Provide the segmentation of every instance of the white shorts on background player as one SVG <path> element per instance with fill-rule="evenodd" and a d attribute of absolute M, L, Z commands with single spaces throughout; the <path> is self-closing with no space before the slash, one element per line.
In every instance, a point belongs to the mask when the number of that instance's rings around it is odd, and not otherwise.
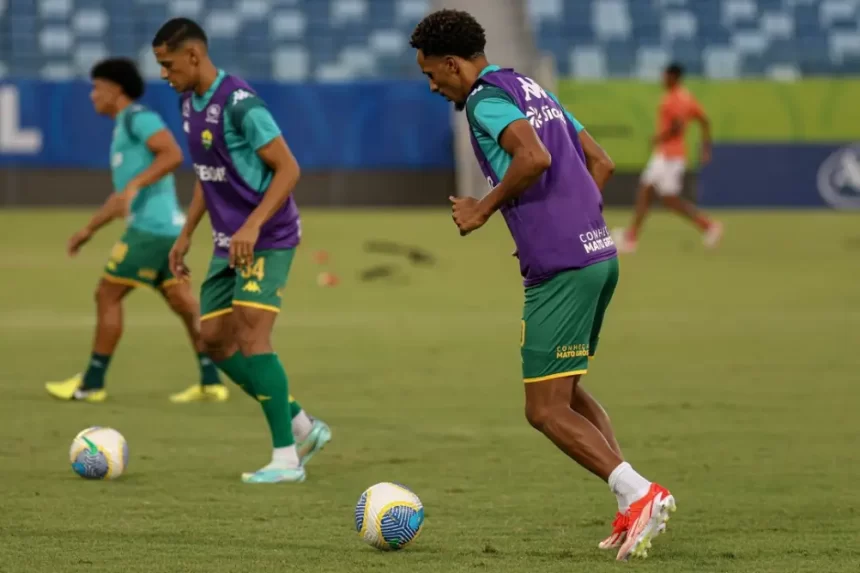
<path fill-rule="evenodd" d="M 684 158 L 669 158 L 659 153 L 654 153 L 649 160 L 643 172 L 640 180 L 642 184 L 646 185 L 653 186 L 659 196 L 667 197 L 680 195 L 683 188 L 683 178 L 685 170 L 685 162 Z"/>

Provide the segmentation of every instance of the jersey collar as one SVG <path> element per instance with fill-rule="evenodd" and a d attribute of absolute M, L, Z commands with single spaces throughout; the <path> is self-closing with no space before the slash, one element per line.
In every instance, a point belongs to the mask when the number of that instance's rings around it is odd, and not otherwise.
<path fill-rule="evenodd" d="M 478 77 L 480 78 L 489 73 L 497 71 L 501 69 L 500 66 L 496 65 L 488 65 L 480 72 Z"/>
<path fill-rule="evenodd" d="M 223 70 L 219 69 L 215 80 L 207 91 L 203 96 L 199 96 L 195 93 L 192 93 L 192 104 L 196 111 L 202 111 L 205 106 L 207 105 L 226 76 L 226 74 Z"/>

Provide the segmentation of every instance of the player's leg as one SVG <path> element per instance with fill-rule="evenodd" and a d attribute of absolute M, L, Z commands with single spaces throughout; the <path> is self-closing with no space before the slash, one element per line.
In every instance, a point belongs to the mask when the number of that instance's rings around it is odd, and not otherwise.
<path fill-rule="evenodd" d="M 587 372 L 588 366 L 590 330 L 607 266 L 611 260 L 582 269 L 559 274 L 546 282 L 526 290 L 523 325 L 521 337 L 523 374 L 526 398 L 526 415 L 530 424 L 543 433 L 564 452 L 591 472 L 605 480 L 621 462 L 620 456 L 610 445 L 599 429 L 582 414 L 571 407 L 578 377 Z"/>
<path fill-rule="evenodd" d="M 605 410 L 595 398 L 583 388 L 581 383 L 575 385 L 572 396 L 570 400 L 570 407 L 575 411 L 583 416 L 597 428 L 604 437 L 611 448 L 618 456 L 623 458 L 622 452 L 614 433 L 609 416 Z"/>
<path fill-rule="evenodd" d="M 181 320 L 185 328 L 197 357 L 200 374 L 200 383 L 182 392 L 171 396 L 170 400 L 175 403 L 185 403 L 195 401 L 209 401 L 222 402 L 228 400 L 229 392 L 221 382 L 217 367 L 206 352 L 200 331 L 200 318 L 199 305 L 192 292 L 189 281 L 180 281 L 171 277 L 161 283 L 159 291 L 171 309 Z"/>
<path fill-rule="evenodd" d="M 638 188 L 634 209 L 634 215 L 630 227 L 625 231 L 624 240 L 621 245 L 622 250 L 629 252 L 634 252 L 638 244 L 638 239 L 645 220 L 656 192 L 653 184 L 643 184 Z"/>
<path fill-rule="evenodd" d="M 607 482 L 614 468 L 621 464 L 621 457 L 614 452 L 599 429 L 590 422 L 582 415 L 570 408 L 570 397 L 580 376 L 574 375 L 561 378 L 554 378 L 525 385 L 526 405 L 526 416 L 530 424 L 548 438 L 562 451 L 582 466 Z"/>
<path fill-rule="evenodd" d="M 584 416 L 601 431 L 610 446 L 619 456 L 623 458 L 620 446 L 616 438 L 609 416 L 601 405 L 579 382 L 575 386 L 571 399 L 571 408 Z M 610 303 L 617 285 L 619 273 L 618 259 L 607 261 L 608 268 L 605 282 L 600 291 L 595 309 L 589 338 L 588 351 L 588 363 L 590 367 L 596 353 L 600 334 L 607 309 Z"/>
<path fill-rule="evenodd" d="M 612 534 L 598 545 L 604 549 L 619 547 L 619 558 L 625 559 L 633 553 L 645 558 L 652 537 L 665 530 L 665 523 L 668 519 L 670 510 L 674 510 L 675 500 L 666 489 L 656 484 L 650 484 L 647 493 L 642 495 L 645 480 L 626 461 L 612 471 L 609 481 L 610 488 L 616 496 L 619 510 L 614 521 Z M 589 348 L 589 364 L 594 359 L 605 317 L 619 280 L 619 266 L 617 258 L 608 262 L 604 283 L 599 294 L 591 329 Z M 614 449 L 623 458 L 608 417 L 600 404 L 592 398 L 577 383 L 574 395 L 593 400 L 593 409 L 603 412 L 603 418 L 598 426 L 609 442 L 615 444 Z"/>
<path fill-rule="evenodd" d="M 618 278 L 618 262 L 615 258 L 580 270 L 563 273 L 544 283 L 526 290 L 522 342 L 523 373 L 526 384 L 526 411 L 529 422 L 578 463 L 608 483 L 612 492 L 623 498 L 623 504 L 629 508 L 626 515 L 631 524 L 626 538 L 619 551 L 619 558 L 625 559 L 632 554 L 641 555 L 650 539 L 668 516 L 668 507 L 675 504 L 669 493 L 659 486 L 653 485 L 634 470 L 611 445 L 599 428 L 571 406 L 581 375 L 587 372 L 592 346 L 596 346 L 595 321 L 602 319 Z"/>
<path fill-rule="evenodd" d="M 256 399 L 256 394 L 251 384 L 248 368 L 244 358 L 239 351 L 232 305 L 236 274 L 230 267 L 227 258 L 213 257 L 201 288 L 200 305 L 200 336 L 205 353 L 213 360 L 218 368 L 223 372 L 249 396 Z M 201 385 L 195 385 L 186 392 L 200 391 Z"/>
<path fill-rule="evenodd" d="M 45 389 L 54 397 L 65 400 L 83 400 L 91 402 L 102 402 L 107 396 L 104 388 L 105 376 L 113 354 L 121 337 L 123 328 L 123 315 L 122 302 L 126 295 L 138 286 L 151 286 L 151 278 L 145 273 L 141 263 L 142 251 L 137 233 L 130 228 L 112 249 L 104 270 L 104 274 L 95 291 L 97 319 L 92 351 L 87 367 L 83 374 L 78 374 L 62 382 L 48 382 Z"/>
<path fill-rule="evenodd" d="M 252 383 L 270 428 L 274 449 L 271 463 L 260 470 L 243 476 L 244 481 L 254 483 L 270 483 L 278 481 L 299 481 L 304 479 L 303 465 L 332 438 L 330 430 L 321 420 L 311 420 L 296 402 L 291 406 L 288 378 L 280 359 L 273 349 L 271 337 L 294 256 L 294 249 L 262 251 L 255 253 L 255 260 L 247 266 L 238 270 L 233 299 L 233 312 L 240 351 L 245 358 Z"/>
<path fill-rule="evenodd" d="M 666 208 L 680 215 L 695 225 L 703 234 L 703 241 L 706 246 L 710 248 L 717 246 L 722 236 L 723 227 L 721 223 L 712 219 L 696 207 L 693 203 L 677 194 L 666 195 L 661 197 L 661 201 Z"/>
<path fill-rule="evenodd" d="M 277 314 L 274 310 L 244 306 L 236 306 L 234 312 L 240 349 L 248 364 L 250 377 L 270 430 L 273 449 L 271 462 L 259 470 L 243 474 L 243 481 L 250 483 L 266 483 L 303 481 L 306 475 L 300 462 L 292 428 L 289 400 L 289 381 L 283 365 L 271 346 L 271 335 Z"/>
<path fill-rule="evenodd" d="M 106 398 L 105 385 L 105 377 L 112 357 L 122 335 L 123 327 L 123 311 L 122 302 L 126 295 L 135 288 L 127 284 L 123 284 L 103 278 L 98 285 L 95 295 L 97 318 L 91 355 L 85 372 L 61 383 L 49 383 L 46 388 L 54 397 L 70 400 L 83 400 L 91 402 L 100 402 Z"/>
<path fill-rule="evenodd" d="M 664 207 L 688 220 L 702 232 L 705 245 L 709 247 L 714 247 L 718 244 L 722 234 L 722 225 L 709 217 L 691 202 L 682 197 L 685 162 L 681 159 L 676 159 L 667 162 L 663 172 L 659 191 L 661 201 Z"/>
<path fill-rule="evenodd" d="M 585 390 L 580 380 L 574 387 L 574 391 L 571 401 L 571 407 L 584 416 L 598 428 L 613 450 L 623 461 L 623 455 L 609 417 L 602 405 L 589 393 Z M 608 263 L 610 267 L 606 275 L 606 280 L 599 293 L 589 336 L 589 368 L 595 356 L 606 312 L 611 301 L 618 281 L 618 262 L 616 258 Z M 625 495 L 614 491 L 616 496 L 618 511 L 612 525 L 612 531 L 609 536 L 600 542 L 598 546 L 602 549 L 609 549 L 618 548 L 625 540 L 629 526 L 627 514 L 630 502 Z"/>
<path fill-rule="evenodd" d="M 251 374 L 251 368 L 246 357 L 240 352 L 233 308 L 233 298 L 237 279 L 236 272 L 230 268 L 226 259 L 213 257 L 207 276 L 201 288 L 201 303 L 200 336 L 205 352 L 215 363 L 218 368 L 223 372 L 251 398 L 257 399 Z M 308 415 L 298 402 L 290 396 L 289 401 L 293 433 L 299 443 L 300 459 L 304 465 L 331 439 L 331 431 L 325 423 Z M 200 385 L 193 385 L 186 393 L 200 392 Z M 277 294 L 277 288 L 272 293 Z"/>
<path fill-rule="evenodd" d="M 661 156 L 655 154 L 651 157 L 642 174 L 634 205 L 634 213 L 629 228 L 617 230 L 613 233 L 618 250 L 623 253 L 631 253 L 636 251 L 638 243 L 638 238 L 656 192 L 656 187 L 664 161 Z"/>

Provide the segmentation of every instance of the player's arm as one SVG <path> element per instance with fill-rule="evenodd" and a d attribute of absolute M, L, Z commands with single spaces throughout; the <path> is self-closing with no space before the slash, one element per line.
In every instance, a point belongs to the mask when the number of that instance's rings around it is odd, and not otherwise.
<path fill-rule="evenodd" d="M 256 151 L 261 160 L 273 171 L 273 177 L 261 202 L 248 218 L 247 223 L 259 227 L 269 220 L 284 204 L 294 189 L 300 177 L 300 168 L 295 158 L 283 137 L 280 135 Z"/>
<path fill-rule="evenodd" d="M 114 220 L 122 217 L 119 201 L 119 196 L 115 193 L 111 193 L 110 195 L 92 217 L 85 227 L 91 235 L 106 225 Z"/>
<path fill-rule="evenodd" d="M 253 252 L 261 227 L 285 204 L 300 178 L 300 167 L 271 114 L 259 98 L 249 97 L 232 106 L 231 119 L 250 146 L 254 149 L 261 160 L 272 172 L 272 178 L 259 205 L 252 212 L 241 228 L 232 238 L 230 252 L 231 263 L 253 260 Z"/>
<path fill-rule="evenodd" d="M 606 184 L 615 172 L 615 165 L 611 158 L 605 151 L 590 135 L 584 128 L 578 135 L 584 152 L 586 156 L 587 168 L 600 191 L 602 192 Z"/>
<path fill-rule="evenodd" d="M 615 167 L 614 163 L 607 153 L 603 149 L 589 134 L 582 123 L 567 110 L 554 93 L 548 92 L 548 94 L 559 106 L 564 112 L 567 118 L 573 126 L 577 133 L 586 156 L 586 161 L 588 170 L 599 189 L 603 191 L 605 185 L 614 173 Z"/>
<path fill-rule="evenodd" d="M 700 125 L 702 141 L 701 144 L 701 153 L 700 162 L 704 164 L 710 161 L 712 144 L 711 127 L 709 119 L 704 110 L 697 101 L 693 100 L 692 104 L 691 113 L 692 118 Z"/>
<path fill-rule="evenodd" d="M 132 179 L 121 193 L 112 193 L 90 220 L 85 227 L 73 235 L 68 241 L 67 250 L 70 256 L 74 256 L 80 249 L 96 232 L 114 219 L 126 216 L 134 199 L 141 189 L 156 182 L 169 173 L 175 170 L 182 162 L 182 152 L 172 135 L 158 115 L 151 112 L 142 112 L 133 116 L 131 127 L 136 137 L 144 141 L 155 157 L 149 167 Z"/>
<path fill-rule="evenodd" d="M 551 164 L 551 157 L 524 114 L 502 90 L 490 87 L 474 93 L 467 101 L 467 115 L 473 129 L 479 130 L 495 140 L 510 156 L 510 163 L 501 181 L 480 201 L 470 198 L 448 198 L 453 202 L 453 216 L 462 236 L 480 227 L 503 205 L 518 197 L 522 192 L 534 183 Z"/>
<path fill-rule="evenodd" d="M 169 253 L 168 259 L 171 271 L 177 278 L 184 280 L 190 278 L 190 269 L 185 265 L 184 258 L 190 248 L 192 236 L 207 210 L 203 193 L 202 185 L 199 180 L 195 180 L 192 198 L 186 217 L 186 221 Z"/>
<path fill-rule="evenodd" d="M 83 245 L 88 242 L 97 231 L 119 216 L 120 211 L 117 193 L 111 193 L 111 194 L 83 228 L 76 232 L 67 242 L 67 253 L 71 256 L 75 256 Z"/>
<path fill-rule="evenodd" d="M 140 190 L 155 183 L 178 168 L 182 164 L 183 158 L 181 149 L 172 134 L 157 114 L 148 111 L 136 114 L 133 118 L 131 127 L 153 155 L 153 160 L 149 166 L 130 181 L 122 192 L 120 200 L 126 214 Z"/>
<path fill-rule="evenodd" d="M 193 191 L 192 199 L 186 214 L 186 220 L 180 234 L 190 239 L 206 213 L 207 209 L 203 192 L 202 185 L 199 180 L 195 179 Z"/>
<path fill-rule="evenodd" d="M 552 157 L 527 119 L 519 119 L 506 127 L 499 138 L 499 144 L 511 157 L 511 162 L 505 175 L 498 185 L 480 201 L 482 208 L 489 216 L 507 203 L 520 196 L 523 192 L 537 181 L 540 177 L 551 166 Z"/>

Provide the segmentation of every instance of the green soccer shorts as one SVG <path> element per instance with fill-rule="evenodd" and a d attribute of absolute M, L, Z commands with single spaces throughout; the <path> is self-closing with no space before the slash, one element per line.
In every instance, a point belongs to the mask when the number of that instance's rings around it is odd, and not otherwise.
<path fill-rule="evenodd" d="M 120 239 L 113 247 L 104 269 L 104 280 L 133 287 L 144 286 L 163 289 L 179 282 L 169 269 L 169 253 L 175 241 L 175 237 L 154 234 L 129 227 Z"/>
<path fill-rule="evenodd" d="M 255 251 L 253 263 L 237 268 L 230 268 L 228 259 L 216 256 L 212 258 L 206 278 L 201 287 L 201 321 L 212 318 L 231 312 L 234 305 L 262 309 L 276 313 L 280 311 L 282 297 L 296 249 L 274 249 Z"/>
<path fill-rule="evenodd" d="M 619 271 L 618 258 L 613 258 L 584 268 L 564 272 L 543 283 L 526 289 L 521 334 L 521 346 L 523 377 L 525 383 L 539 382 L 586 373 L 588 369 L 589 361 L 595 353 L 603 320 L 618 281 Z"/>

